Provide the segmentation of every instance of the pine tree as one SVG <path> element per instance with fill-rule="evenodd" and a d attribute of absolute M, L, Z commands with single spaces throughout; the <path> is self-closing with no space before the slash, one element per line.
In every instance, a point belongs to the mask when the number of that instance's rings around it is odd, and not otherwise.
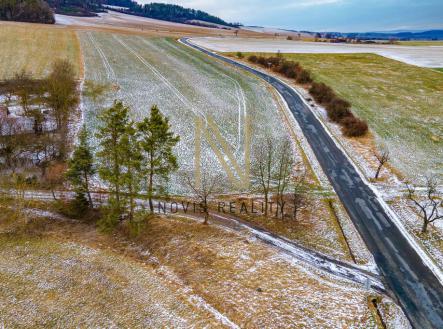
<path fill-rule="evenodd" d="M 122 138 L 122 143 L 124 147 L 122 149 L 122 156 L 123 160 L 122 165 L 124 171 L 123 178 L 123 187 L 129 199 L 129 220 L 132 220 L 134 216 L 135 204 L 135 199 L 141 188 L 142 175 L 141 171 L 142 161 L 143 160 L 141 152 L 140 144 L 138 140 L 138 135 L 133 123 L 131 122 L 128 126 L 125 134 Z"/>
<path fill-rule="evenodd" d="M 68 162 L 68 169 L 66 175 L 68 179 L 74 187 L 77 194 L 77 199 L 81 199 L 80 195 L 84 197 L 85 192 L 88 198 L 89 206 L 92 207 L 93 203 L 90 192 L 90 185 L 89 187 L 90 177 L 95 174 L 94 161 L 92 151 L 88 142 L 89 134 L 86 128 L 84 126 L 79 134 L 79 142 L 74 151 L 72 158 Z"/>
<path fill-rule="evenodd" d="M 150 211 L 153 212 L 154 210 L 152 199 L 154 192 L 162 188 L 161 182 L 167 179 L 169 174 L 178 169 L 177 159 L 173 152 L 173 147 L 179 142 L 179 136 L 176 136 L 170 129 L 169 119 L 163 115 L 155 104 L 151 109 L 150 116 L 146 118 L 141 122 L 137 124 L 138 130 L 140 134 L 140 144 L 143 151 L 144 159 L 144 171 L 147 176 L 146 180 L 148 200 L 149 200 Z"/>
<path fill-rule="evenodd" d="M 100 141 L 100 151 L 96 154 L 100 160 L 100 164 L 98 170 L 100 176 L 104 181 L 109 183 L 111 191 L 111 197 L 110 204 L 113 209 L 120 217 L 125 205 L 124 195 L 122 194 L 125 182 L 124 167 L 125 156 L 127 155 L 127 131 L 130 124 L 128 113 L 128 108 L 123 105 L 121 101 L 114 101 L 113 106 L 103 112 L 99 117 L 102 123 L 96 136 Z"/>

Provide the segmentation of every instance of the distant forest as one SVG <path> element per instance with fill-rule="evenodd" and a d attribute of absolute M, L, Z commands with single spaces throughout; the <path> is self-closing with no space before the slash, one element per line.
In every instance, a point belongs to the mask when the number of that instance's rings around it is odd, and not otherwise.
<path fill-rule="evenodd" d="M 31 0 L 0 0 L 0 20 L 6 20 L 41 23 L 49 23 L 51 24 L 55 22 L 54 13 L 76 16 L 96 16 L 98 12 L 102 12 L 106 10 L 102 5 L 108 5 L 128 8 L 123 10 L 115 9 L 122 12 L 134 15 L 168 21 L 183 23 L 189 23 L 199 25 L 204 22 L 226 26 L 235 27 L 242 25 L 228 23 L 220 18 L 202 11 L 171 4 L 153 3 L 142 5 L 132 0 Z"/>
<path fill-rule="evenodd" d="M 98 12 L 104 11 L 101 5 L 104 1 L 98 0 L 46 0 L 49 4 L 55 11 L 55 13 L 68 15 L 75 16 L 96 16 Z"/>
<path fill-rule="evenodd" d="M 124 12 L 140 16 L 162 20 L 183 23 L 194 20 L 202 21 L 227 26 L 237 26 L 241 24 L 231 24 L 217 17 L 200 10 L 191 9 L 176 5 L 159 3 L 153 3 L 142 5 L 138 4 L 136 1 L 128 0 L 104 0 L 103 3 L 104 4 L 128 8 Z"/>
<path fill-rule="evenodd" d="M 0 20 L 15 21 L 52 24 L 55 23 L 55 20 L 53 12 L 48 3 L 42 0 L 0 0 Z"/>

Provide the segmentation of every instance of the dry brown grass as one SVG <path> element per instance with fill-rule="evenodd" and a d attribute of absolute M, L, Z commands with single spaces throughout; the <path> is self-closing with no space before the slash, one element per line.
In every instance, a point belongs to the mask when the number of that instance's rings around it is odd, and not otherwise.
<path fill-rule="evenodd" d="M 372 327 L 372 319 L 364 298 L 367 294 L 351 284 L 338 281 L 301 264 L 288 261 L 271 248 L 245 235 L 241 235 L 221 229 L 213 225 L 203 225 L 198 221 L 181 218 L 153 218 L 143 234 L 139 236 L 136 243 L 150 249 L 160 263 L 173 270 L 180 280 L 192 288 L 194 292 L 201 296 L 209 303 L 241 327 L 248 328 L 266 327 L 270 328 L 297 327 L 303 326 L 312 327 L 343 327 L 359 323 L 368 328 Z"/>
<path fill-rule="evenodd" d="M 0 22 L 0 79 L 8 78 L 12 76 L 16 73 L 24 70 L 30 73 L 36 78 L 42 78 L 49 72 L 52 62 L 57 59 L 67 59 L 72 62 L 79 77 L 82 75 L 82 66 L 80 52 L 80 45 L 78 39 L 74 30 L 57 26 L 52 26 L 37 24 L 22 23 Z"/>
<path fill-rule="evenodd" d="M 189 296 L 196 296 L 242 328 L 325 327 L 345 328 L 351 326 L 374 327 L 374 322 L 365 301 L 369 293 L 349 282 L 328 276 L 303 264 L 285 258 L 275 250 L 257 241 L 247 234 L 239 234 L 211 225 L 204 225 L 190 218 L 152 217 L 138 238 L 131 238 L 122 232 L 110 236 L 98 233 L 93 226 L 77 222 L 37 219 L 32 233 L 20 233 L 0 234 L 1 244 L 7 247 L 0 250 L 0 275 L 4 289 L 0 289 L 0 320 L 6 323 L 37 326 L 66 325 L 97 325 L 108 326 L 112 323 L 122 326 L 139 327 L 153 327 L 161 320 L 165 320 L 163 311 L 180 316 L 198 327 L 206 325 L 213 327 L 218 325 L 207 311 L 189 304 Z M 167 323 L 176 327 L 169 316 Z M 11 309 L 11 300 L 17 307 Z"/>

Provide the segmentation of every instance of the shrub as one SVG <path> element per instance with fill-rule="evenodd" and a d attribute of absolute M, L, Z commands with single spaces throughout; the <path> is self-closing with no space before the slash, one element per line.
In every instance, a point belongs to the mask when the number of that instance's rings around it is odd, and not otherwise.
<path fill-rule="evenodd" d="M 54 205 L 57 212 L 69 218 L 78 219 L 83 219 L 86 215 L 89 209 L 89 204 L 87 200 L 84 195 L 85 194 L 80 193 L 76 193 L 76 195 L 74 199 L 66 201 L 62 200 L 57 200 Z"/>
<path fill-rule="evenodd" d="M 315 100 L 321 104 L 327 104 L 331 102 L 335 97 L 335 95 L 332 89 L 325 84 L 323 83 L 318 83 L 314 82 L 309 90 L 309 92 L 313 97 Z"/>
<path fill-rule="evenodd" d="M 239 51 L 236 53 L 236 57 L 240 59 L 244 57 L 243 53 Z"/>
<path fill-rule="evenodd" d="M 103 213 L 102 217 L 98 220 L 97 225 L 98 229 L 103 232 L 106 233 L 110 233 L 116 228 L 120 221 L 121 217 L 120 211 L 111 205 L 103 208 Z"/>
<path fill-rule="evenodd" d="M 266 62 L 267 66 L 271 65 L 271 68 L 276 68 L 284 61 L 282 57 L 274 56 L 276 57 L 270 57 L 266 59 Z"/>
<path fill-rule="evenodd" d="M 293 40 L 293 37 L 291 36 L 287 36 L 287 38 L 285 39 L 289 40 Z"/>
<path fill-rule="evenodd" d="M 312 79 L 309 71 L 302 69 L 300 69 L 297 75 L 296 82 L 299 83 L 304 84 L 312 82 Z"/>
<path fill-rule="evenodd" d="M 251 55 L 248 57 L 248 61 L 253 63 L 257 63 L 258 59 L 259 58 L 255 55 Z"/>
<path fill-rule="evenodd" d="M 296 62 L 283 60 L 278 67 L 278 72 L 284 75 L 289 78 L 295 78 L 297 77 L 297 73 L 300 68 L 299 63 Z"/>
<path fill-rule="evenodd" d="M 326 109 L 328 113 L 328 116 L 331 120 L 335 122 L 339 122 L 345 118 L 348 117 L 352 116 L 352 113 L 350 109 L 351 105 L 348 101 L 342 99 L 337 97 L 335 97 L 331 102 L 327 104 Z"/>
<path fill-rule="evenodd" d="M 261 66 L 265 67 L 269 66 L 267 64 L 267 59 L 265 57 L 261 56 L 259 56 L 257 60 L 257 64 L 261 65 Z"/>
<path fill-rule="evenodd" d="M 0 20 L 15 21 L 38 23 L 54 24 L 55 20 L 53 12 L 48 3 L 42 0 L 11 0 L 7 1 L 0 1 Z"/>
<path fill-rule="evenodd" d="M 360 119 L 353 116 L 352 116 L 344 118 L 341 122 L 343 134 L 348 137 L 357 137 L 365 135 L 368 130 L 368 126 L 366 122 Z"/>

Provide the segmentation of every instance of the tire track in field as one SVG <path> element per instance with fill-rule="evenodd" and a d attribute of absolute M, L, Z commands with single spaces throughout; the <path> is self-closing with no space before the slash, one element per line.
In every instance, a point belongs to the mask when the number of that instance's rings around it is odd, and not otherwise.
<path fill-rule="evenodd" d="M 109 80 L 113 80 L 117 79 L 115 73 L 106 56 L 94 38 L 91 32 L 87 32 L 87 34 L 93 46 L 100 56 L 103 64 L 107 73 L 107 76 Z"/>
<path fill-rule="evenodd" d="M 128 45 L 122 40 L 113 34 L 113 38 L 118 42 L 128 51 L 136 57 L 146 67 L 153 72 L 156 77 L 160 79 L 173 93 L 177 98 L 197 116 L 201 116 L 206 122 L 206 118 L 202 112 L 195 108 L 191 102 L 174 86 L 170 82 L 167 78 L 160 73 L 156 68 L 147 61 Z"/>
<path fill-rule="evenodd" d="M 234 86 L 237 100 L 238 104 L 238 135 L 237 139 L 238 139 L 237 151 L 239 151 L 241 143 L 241 129 L 242 125 L 241 118 L 245 118 L 247 114 L 247 110 L 246 99 L 243 88 L 241 86 L 238 81 L 226 74 L 214 68 L 209 64 L 205 63 L 205 65 L 217 74 L 226 78 L 232 82 Z M 195 59 L 196 57 L 176 46 L 165 40 L 164 44 L 174 49 L 189 58 Z M 140 37 L 139 37 L 144 43 L 148 44 L 145 40 Z"/>

